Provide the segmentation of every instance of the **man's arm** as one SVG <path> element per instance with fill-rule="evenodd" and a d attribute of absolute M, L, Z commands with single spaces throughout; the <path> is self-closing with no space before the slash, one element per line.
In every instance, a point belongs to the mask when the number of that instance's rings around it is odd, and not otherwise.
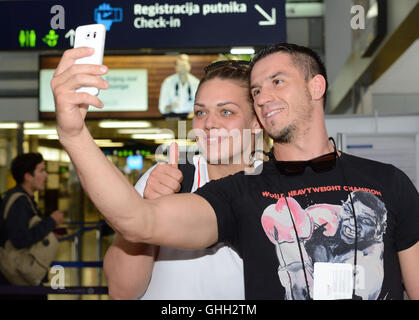
<path fill-rule="evenodd" d="M 409 248 L 398 253 L 402 273 L 403 281 L 405 288 L 410 299 L 415 300 L 419 300 L 419 241 L 416 244 Z"/>
<path fill-rule="evenodd" d="M 65 52 L 57 68 L 51 83 L 54 95 L 57 119 L 57 130 L 61 143 L 68 153 L 77 172 L 82 186 L 92 201 L 114 229 L 122 235 L 127 241 L 148 243 L 189 249 L 204 248 L 216 242 L 218 237 L 216 215 L 210 204 L 200 196 L 193 194 L 169 195 L 156 200 L 146 200 L 141 197 L 123 175 L 105 156 L 95 143 L 86 126 L 84 120 L 89 104 L 100 108 L 104 106 L 97 97 L 84 93 L 78 93 L 74 90 L 83 86 L 94 86 L 104 90 L 109 86 L 100 76 L 107 72 L 102 66 L 74 64 L 76 59 L 85 56 L 91 55 L 93 51 L 86 48 L 75 48 Z"/>
<path fill-rule="evenodd" d="M 412 182 L 405 173 L 394 167 L 394 178 L 392 182 L 394 198 L 394 205 L 397 209 L 396 214 L 397 227 L 395 237 L 396 241 L 395 245 L 398 252 L 399 261 L 404 285 L 410 299 L 419 299 L 419 210 L 419 196 L 418 191 Z"/>

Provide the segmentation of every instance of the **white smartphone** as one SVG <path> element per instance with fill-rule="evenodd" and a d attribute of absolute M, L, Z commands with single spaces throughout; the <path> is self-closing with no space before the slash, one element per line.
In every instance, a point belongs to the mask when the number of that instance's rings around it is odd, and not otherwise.
<path fill-rule="evenodd" d="M 74 48 L 83 47 L 90 47 L 94 48 L 94 54 L 90 56 L 84 57 L 76 60 L 75 63 L 78 64 L 96 64 L 101 65 L 103 61 L 104 49 L 106 30 L 105 25 L 101 24 L 91 24 L 77 27 L 75 34 Z M 78 89 L 77 88 L 76 92 L 86 92 L 92 95 L 99 95 L 99 89 L 95 87 L 82 87 Z"/>

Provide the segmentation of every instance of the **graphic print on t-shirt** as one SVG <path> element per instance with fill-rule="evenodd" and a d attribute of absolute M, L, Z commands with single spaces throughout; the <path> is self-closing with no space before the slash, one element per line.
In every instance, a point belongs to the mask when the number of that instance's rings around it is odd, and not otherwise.
<path fill-rule="evenodd" d="M 339 205 L 325 203 L 310 205 L 304 209 L 293 197 L 279 197 L 277 203 L 269 205 L 264 211 L 261 220 L 262 226 L 268 238 L 275 246 L 276 254 L 279 260 L 278 273 L 279 279 L 286 292 L 285 299 L 290 300 L 308 299 L 313 296 L 313 275 L 315 262 L 340 263 L 348 263 L 353 265 L 355 252 L 355 224 L 353 207 L 356 213 L 357 229 L 357 271 L 355 284 L 356 294 L 365 299 L 377 299 L 380 293 L 384 277 L 383 256 L 384 247 L 383 238 L 387 225 L 387 210 L 383 202 L 375 195 L 369 192 L 361 191 L 352 191 L 346 200 Z"/>

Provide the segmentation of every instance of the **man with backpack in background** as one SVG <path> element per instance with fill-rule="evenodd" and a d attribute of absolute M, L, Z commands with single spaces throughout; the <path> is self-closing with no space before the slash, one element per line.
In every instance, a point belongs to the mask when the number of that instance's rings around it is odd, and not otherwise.
<path fill-rule="evenodd" d="M 52 232 L 57 225 L 61 224 L 64 220 L 64 216 L 63 212 L 56 210 L 46 217 L 41 219 L 42 215 L 34 199 L 34 192 L 44 190 L 48 173 L 47 175 L 44 162 L 41 154 L 37 153 L 28 153 L 22 154 L 13 159 L 11 166 L 11 171 L 16 183 L 15 187 L 7 191 L 1 203 L 0 210 L 0 253 L 5 257 L 1 257 L 0 266 L 0 285 L 38 285 L 42 282 L 36 283 L 31 283 L 26 279 L 18 279 L 14 269 L 11 265 L 15 264 L 16 259 L 12 264 L 6 265 L 10 254 L 9 248 L 13 249 L 13 254 L 18 251 L 23 252 L 21 249 L 25 249 L 32 250 L 37 243 L 41 243 L 46 248 L 42 254 L 50 257 L 54 256 L 58 247 L 58 242 Z M 46 296 L 21 296 L 7 296 L 7 298 L 27 299 L 46 298 Z M 35 267 L 32 265 L 28 268 L 28 272 L 32 273 Z M 41 280 L 46 277 L 48 273 L 39 271 L 43 274 Z M 38 220 L 34 223 L 34 218 Z"/>

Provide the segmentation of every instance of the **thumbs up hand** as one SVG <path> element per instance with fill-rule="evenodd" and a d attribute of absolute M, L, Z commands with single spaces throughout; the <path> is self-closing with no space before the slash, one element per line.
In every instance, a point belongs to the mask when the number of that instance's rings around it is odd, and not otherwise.
<path fill-rule="evenodd" d="M 172 167 L 177 169 L 178 167 L 178 163 L 179 155 L 178 146 L 176 142 L 172 142 L 169 148 L 169 164 L 173 166 Z"/>
<path fill-rule="evenodd" d="M 173 194 L 179 191 L 181 187 L 180 184 L 183 178 L 182 172 L 178 168 L 178 159 L 179 157 L 178 146 L 175 142 L 170 145 L 169 154 L 169 163 L 159 163 L 150 174 L 148 179 L 146 185 L 144 192 L 144 197 L 147 199 L 155 199 L 165 195 Z"/>

